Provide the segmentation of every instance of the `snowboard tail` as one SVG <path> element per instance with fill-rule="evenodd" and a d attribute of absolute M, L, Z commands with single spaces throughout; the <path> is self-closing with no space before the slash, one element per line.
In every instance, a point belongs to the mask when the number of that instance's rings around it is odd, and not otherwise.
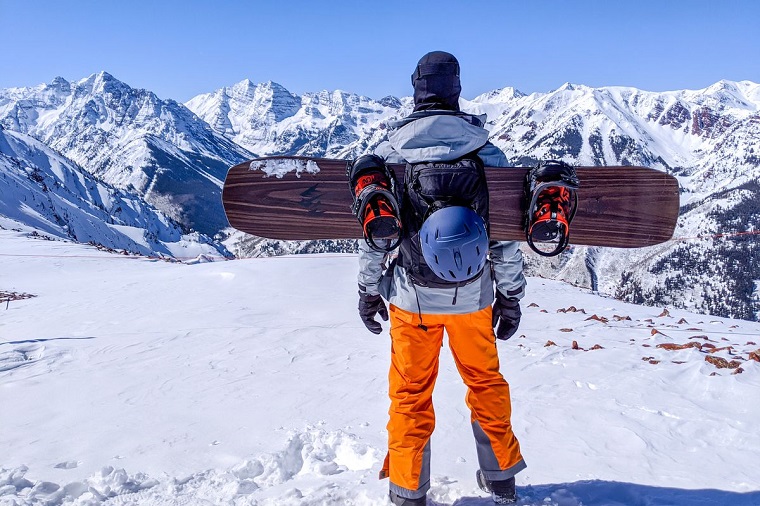
<path fill-rule="evenodd" d="M 222 199 L 229 223 L 234 228 L 257 236 L 281 240 L 358 239 L 362 237 L 362 228 L 351 211 L 353 200 L 347 177 L 347 168 L 350 161 L 300 157 L 266 157 L 239 164 L 229 170 L 224 185 Z M 570 227 L 569 243 L 577 245 L 634 248 L 655 245 L 671 239 L 676 225 L 679 209 L 679 186 L 674 177 L 654 169 L 631 166 L 611 166 L 607 167 L 576 167 L 579 182 L 577 211 Z M 510 167 L 486 167 L 490 204 L 490 236 L 492 240 L 525 241 L 524 181 L 530 168 Z M 403 181 L 404 165 L 391 164 L 389 168 Z"/>

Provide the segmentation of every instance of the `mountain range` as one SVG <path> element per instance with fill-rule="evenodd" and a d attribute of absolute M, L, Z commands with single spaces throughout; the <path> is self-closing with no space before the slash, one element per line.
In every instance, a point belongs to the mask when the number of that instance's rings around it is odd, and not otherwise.
<path fill-rule="evenodd" d="M 25 134 L 7 130 L 0 126 L 0 227 L 4 222 L 11 228 L 19 227 L 28 228 L 34 237 L 67 239 L 82 243 L 91 243 L 103 248 L 131 252 L 139 255 L 192 258 L 202 255 L 229 255 L 225 248 L 197 232 L 188 232 L 176 222 L 135 194 L 105 183 L 39 141 Z"/>
<path fill-rule="evenodd" d="M 184 226 L 212 236 L 227 224 L 220 203 L 220 187 L 229 166 L 253 155 L 218 133 L 184 106 L 172 100 L 162 100 L 149 91 L 132 88 L 105 72 L 72 83 L 57 77 L 52 83 L 30 88 L 15 88 L 0 91 L 0 123 L 4 128 L 29 135 L 70 159 L 104 182 L 136 194 Z"/>
<path fill-rule="evenodd" d="M 646 165 L 675 175 L 682 186 L 682 208 L 675 240 L 639 251 L 576 247 L 551 262 L 526 254 L 529 273 L 557 278 L 629 301 L 674 306 L 725 316 L 754 320 L 760 318 L 760 248 L 756 247 L 760 208 L 760 87 L 751 81 L 721 81 L 705 89 L 650 92 L 628 87 L 593 88 L 569 83 L 551 92 L 526 94 L 508 86 L 460 103 L 463 111 L 487 114 L 491 141 L 504 151 L 512 165 L 530 165 L 541 159 L 558 158 L 579 165 Z M 377 100 L 342 91 L 295 94 L 274 82 L 256 84 L 248 80 L 193 98 L 184 104 L 159 98 L 149 91 L 134 89 L 105 72 L 72 83 L 61 78 L 32 88 L 0 89 L 0 120 L 6 139 L 32 144 L 70 162 L 105 187 L 139 199 L 187 236 L 193 231 L 201 241 L 241 257 L 292 252 L 355 251 L 352 241 L 284 243 L 248 236 L 229 230 L 219 202 L 220 188 L 227 167 L 250 157 L 277 154 L 350 158 L 371 150 L 384 139 L 388 122 L 412 112 L 412 98 L 390 96 Z M 51 169 L 16 152 L 11 157 L 24 167 L 26 177 L 47 177 Z M 33 224 L 23 213 L 0 208 L 2 214 Z"/>

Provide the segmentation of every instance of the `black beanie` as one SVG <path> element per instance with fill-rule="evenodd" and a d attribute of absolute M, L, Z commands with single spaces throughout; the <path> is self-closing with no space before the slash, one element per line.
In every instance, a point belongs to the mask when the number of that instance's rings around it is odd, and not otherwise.
<path fill-rule="evenodd" d="M 414 88 L 414 111 L 437 109 L 459 111 L 459 98 L 461 91 L 461 87 L 459 75 L 460 69 L 457 59 L 449 53 L 440 51 L 434 51 L 423 56 L 419 61 L 412 76 L 412 84 Z"/>

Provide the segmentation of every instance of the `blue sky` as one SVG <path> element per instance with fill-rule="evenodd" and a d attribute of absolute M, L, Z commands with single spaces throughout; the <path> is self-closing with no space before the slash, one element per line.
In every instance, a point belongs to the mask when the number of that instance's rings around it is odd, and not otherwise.
<path fill-rule="evenodd" d="M 669 1 L 526 0 L 522 1 L 440 0 L 432 3 L 412 0 L 346 1 L 129 0 L 0 0 L 0 88 L 37 85 L 59 76 L 75 81 L 104 69 L 133 87 L 147 88 L 163 97 L 180 101 L 250 78 L 253 82 L 276 81 L 295 93 L 340 89 L 374 97 L 411 95 L 410 75 L 419 57 L 430 50 L 445 50 L 457 55 L 462 67 L 463 96 L 470 99 L 483 92 L 511 85 L 524 92 L 546 92 L 569 82 L 592 86 L 625 85 L 654 91 L 703 88 L 721 79 L 760 81 L 760 2 L 755 0 Z"/>

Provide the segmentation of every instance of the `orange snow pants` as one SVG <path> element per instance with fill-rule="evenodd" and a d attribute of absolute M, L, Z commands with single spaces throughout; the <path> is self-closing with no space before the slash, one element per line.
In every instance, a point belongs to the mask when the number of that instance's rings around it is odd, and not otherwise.
<path fill-rule="evenodd" d="M 390 418 L 388 425 L 388 453 L 380 478 L 390 477 L 390 489 L 400 496 L 413 499 L 424 496 L 430 485 L 430 440 L 435 424 L 432 395 L 439 367 L 439 356 L 445 329 L 449 339 L 449 345 L 458 370 L 468 389 L 465 401 L 471 412 L 471 420 L 480 468 L 488 480 L 506 480 L 526 467 L 511 425 L 511 405 L 509 385 L 500 373 L 495 337 L 492 326 L 491 306 L 474 313 L 454 315 L 422 315 L 427 330 L 419 328 L 420 316 L 390 305 L 390 314 L 392 346 L 389 378 Z"/>

